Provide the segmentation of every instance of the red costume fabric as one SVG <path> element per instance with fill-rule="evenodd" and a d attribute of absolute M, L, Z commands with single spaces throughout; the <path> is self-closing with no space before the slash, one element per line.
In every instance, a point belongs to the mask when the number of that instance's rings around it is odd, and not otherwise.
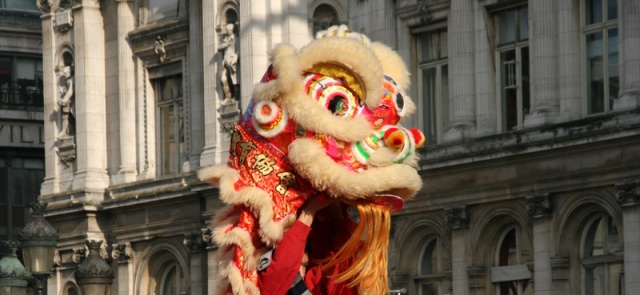
<path fill-rule="evenodd" d="M 268 267 L 263 271 L 259 273 L 258 286 L 262 295 L 284 295 L 288 291 L 299 271 L 300 266 L 308 236 L 312 229 L 300 221 L 295 221 L 292 227 L 284 233 L 283 237 L 273 254 L 272 259 Z M 336 267 L 326 275 L 321 266 L 314 263 L 314 258 L 324 253 L 314 253 L 310 256 L 309 266 L 305 275 L 304 280 L 305 284 L 310 292 L 314 295 L 334 294 L 345 295 L 356 295 L 358 290 L 336 282 L 330 277 L 335 277 L 339 271 Z M 314 234 L 316 230 L 320 233 L 310 238 L 312 245 L 319 244 L 321 240 L 324 236 L 324 246 L 334 244 L 338 245 L 338 241 L 347 238 L 346 231 L 337 235 L 337 240 L 330 241 L 326 239 L 333 235 L 327 235 L 325 230 L 332 229 L 335 233 L 335 228 L 325 223 L 318 221 L 314 221 Z M 328 255 L 335 253 L 332 249 Z"/>

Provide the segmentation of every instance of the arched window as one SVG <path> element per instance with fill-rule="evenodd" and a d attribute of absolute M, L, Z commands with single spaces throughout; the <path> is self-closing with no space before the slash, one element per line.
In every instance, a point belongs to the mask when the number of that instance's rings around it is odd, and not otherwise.
<path fill-rule="evenodd" d="M 621 243 L 617 228 L 613 222 L 611 216 L 604 214 L 598 214 L 590 219 L 587 224 L 583 233 L 582 252 L 582 261 L 584 284 L 585 289 L 583 294 L 590 295 L 619 295 L 623 294 L 623 259 Z"/>
<path fill-rule="evenodd" d="M 451 286 L 446 273 L 449 260 L 449 256 L 443 245 L 438 237 L 432 237 L 427 239 L 421 249 L 418 268 L 418 275 L 415 279 L 417 284 L 417 288 L 420 295 L 437 295 L 450 294 L 451 290 Z"/>
<path fill-rule="evenodd" d="M 188 294 L 185 280 L 184 275 L 178 263 L 174 261 L 167 264 L 162 275 L 160 282 L 161 289 L 160 290 L 160 295 L 169 295 Z"/>
<path fill-rule="evenodd" d="M 339 19 L 337 11 L 330 5 L 326 4 L 322 4 L 317 7 L 313 13 L 313 35 L 320 31 L 328 28 L 331 26 L 339 24 Z"/>
<path fill-rule="evenodd" d="M 492 282 L 497 283 L 496 290 L 498 295 L 528 295 L 533 294 L 533 288 L 530 281 L 532 276 L 531 272 L 526 264 L 531 262 L 531 246 L 528 238 L 522 234 L 519 227 L 512 226 L 503 231 L 502 237 L 499 241 L 496 256 L 496 267 L 492 267 Z"/>

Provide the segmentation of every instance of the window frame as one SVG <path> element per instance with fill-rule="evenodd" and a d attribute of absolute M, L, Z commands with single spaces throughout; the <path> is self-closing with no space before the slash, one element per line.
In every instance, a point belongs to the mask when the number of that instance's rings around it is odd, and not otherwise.
<path fill-rule="evenodd" d="M 496 73 L 496 104 L 498 109 L 496 118 L 499 132 L 507 132 L 524 129 L 525 112 L 531 113 L 531 87 L 530 78 L 531 74 L 530 61 L 530 53 L 526 61 L 527 65 L 529 81 L 527 87 L 529 90 L 528 99 L 529 109 L 525 110 L 525 99 L 523 90 L 524 86 L 523 71 L 523 63 L 522 50 L 525 49 L 530 52 L 529 41 L 530 39 L 530 31 L 528 23 L 528 1 L 517 0 L 500 2 L 486 7 L 487 11 L 491 16 L 493 26 L 492 27 L 494 34 L 493 38 L 494 50 L 494 58 Z M 511 10 L 516 10 L 515 16 L 516 28 L 513 42 L 501 43 L 500 38 L 500 14 Z M 504 72 L 502 58 L 502 54 L 510 51 L 515 51 L 515 86 L 504 86 L 503 83 Z M 507 98 L 506 91 L 507 87 L 516 90 L 516 123 L 510 130 L 507 124 Z M 527 10 L 527 35 L 526 39 L 521 39 L 520 30 L 522 22 L 521 15 L 521 11 L 523 8 Z"/>
<path fill-rule="evenodd" d="M 589 291 L 587 269 L 595 269 L 598 267 L 604 267 L 605 271 L 604 282 L 605 287 L 611 285 L 610 271 L 611 266 L 620 266 L 618 286 L 618 295 L 624 295 L 624 260 L 622 252 L 617 252 L 609 253 L 610 250 L 607 238 L 603 239 L 603 248 L 608 252 L 601 255 L 593 255 L 587 256 L 586 251 L 586 245 L 588 241 L 589 232 L 595 227 L 599 226 L 599 222 L 610 222 L 618 231 L 617 237 L 620 239 L 620 230 L 613 220 L 611 216 L 603 212 L 599 212 L 588 218 L 581 232 L 580 249 L 580 262 L 582 285 L 582 294 L 587 295 L 596 294 L 593 290 Z M 608 237 L 609 230 L 610 226 L 605 226 L 605 231 L 603 236 Z M 618 242 L 621 248 L 623 242 L 619 240 Z"/>
<path fill-rule="evenodd" d="M 418 106 L 421 111 L 418 121 L 420 128 L 424 131 L 426 139 L 425 146 L 437 145 L 443 141 L 444 135 L 449 124 L 450 115 L 449 104 L 450 98 L 449 75 L 448 31 L 445 23 L 435 27 L 431 30 L 417 33 L 415 33 L 417 67 L 418 89 L 419 97 L 418 102 Z M 422 56 L 423 50 L 423 38 L 429 38 L 436 35 L 438 43 L 438 52 L 435 59 L 428 59 Z M 427 100 L 427 96 L 432 96 L 427 91 L 425 83 L 426 76 L 425 72 L 432 69 L 435 69 L 435 79 L 434 84 L 436 88 L 433 93 L 433 102 Z M 444 37 L 446 41 L 446 51 L 443 56 L 442 50 L 441 41 Z M 447 79 L 446 88 L 443 86 L 443 79 Z M 445 78 L 443 72 L 447 72 Z M 428 107 L 431 113 L 427 112 Z"/>
<path fill-rule="evenodd" d="M 415 269 L 416 274 L 413 278 L 414 284 L 419 295 L 426 295 L 422 293 L 422 287 L 425 285 L 431 285 L 434 291 L 439 295 L 450 294 L 450 290 L 446 290 L 448 285 L 449 289 L 451 288 L 451 282 L 447 281 L 449 278 L 449 274 L 446 269 L 442 251 L 445 251 L 443 243 L 439 235 L 433 235 L 426 238 L 419 249 L 420 249 L 418 262 Z M 434 253 L 435 251 L 436 263 L 436 272 L 432 273 L 424 273 L 422 268 L 425 257 L 426 251 L 432 243 L 436 243 L 431 253 L 431 257 L 434 257 Z"/>
<path fill-rule="evenodd" d="M 175 73 L 170 75 L 154 78 L 152 82 L 155 94 L 156 114 L 156 167 L 158 177 L 163 177 L 177 175 L 183 172 L 183 164 L 187 161 L 186 156 L 186 145 L 185 122 L 186 118 L 185 101 L 185 85 L 182 73 Z M 163 129 L 163 112 L 170 110 L 173 114 L 173 120 L 171 123 L 175 137 L 178 138 L 175 142 L 177 148 L 175 152 L 165 151 L 164 140 L 167 135 Z M 162 81 L 166 81 L 179 77 L 180 81 L 181 95 L 170 99 L 164 100 L 160 97 L 162 94 L 161 86 Z M 176 170 L 174 171 L 166 171 L 164 164 L 165 160 L 173 160 Z M 182 137 L 179 131 L 182 130 Z"/>
<path fill-rule="evenodd" d="M 592 24 L 587 24 L 587 2 L 594 0 L 582 0 L 580 3 L 580 30 L 581 62 L 583 69 L 581 72 L 581 90 L 583 99 L 582 102 L 582 112 L 584 116 L 588 116 L 604 114 L 613 111 L 613 102 L 617 97 L 613 99 L 607 99 L 610 95 L 610 90 L 609 51 L 609 46 L 608 37 L 610 29 L 616 29 L 620 36 L 620 28 L 619 24 L 620 16 L 620 2 L 616 0 L 616 18 L 612 20 L 607 19 L 608 8 L 607 5 L 608 0 L 602 0 L 602 13 L 603 21 Z M 602 33 L 602 54 L 603 88 L 604 92 L 602 98 L 603 102 L 603 110 L 598 112 L 592 112 L 590 109 L 591 102 L 590 93 L 590 84 L 587 40 L 587 36 L 598 32 Z M 617 65 L 618 69 L 618 85 L 620 82 L 620 63 L 619 59 L 620 55 L 620 46 L 618 45 L 617 57 L 618 61 Z M 620 94 L 620 88 L 618 88 L 618 97 Z"/>
<path fill-rule="evenodd" d="M 523 260 L 523 242 L 527 242 L 528 240 L 523 241 L 523 237 L 524 233 L 522 227 L 518 225 L 513 224 L 504 228 L 501 232 L 495 248 L 494 261 L 495 267 L 492 268 L 492 271 L 498 268 L 507 267 L 515 269 L 515 267 L 522 266 L 530 263 Z M 515 254 L 516 258 L 515 264 L 500 265 L 500 259 L 501 249 L 507 236 L 512 232 L 510 231 L 514 231 L 515 246 L 516 252 Z M 504 295 L 501 291 L 502 285 L 506 283 L 515 282 L 517 290 L 516 289 L 517 295 L 527 294 L 524 292 L 528 290 L 532 293 L 533 288 L 532 284 L 533 278 L 532 274 L 530 278 L 515 280 L 502 280 L 498 281 L 491 277 L 495 287 L 495 294 L 500 295 Z"/>

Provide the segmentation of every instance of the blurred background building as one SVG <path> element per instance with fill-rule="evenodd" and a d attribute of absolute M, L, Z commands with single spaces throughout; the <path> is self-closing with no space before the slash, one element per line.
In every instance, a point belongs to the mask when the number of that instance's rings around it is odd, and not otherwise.
<path fill-rule="evenodd" d="M 410 68 L 414 85 L 408 90 L 420 109 L 405 125 L 422 128 L 428 140 L 419 166 L 426 186 L 393 220 L 389 270 L 392 288 L 422 295 L 441 294 L 633 294 L 640 289 L 640 6 L 636 0 L 449 0 L 310 0 L 306 1 L 162 0 L 34 0 L 32 4 L 16 0 L 0 0 L 0 137 L 1 213 L 0 238 L 11 239 L 25 222 L 25 204 L 34 196 L 49 203 L 45 217 L 59 232 L 53 277 L 48 280 L 48 294 L 79 294 L 74 267 L 89 254 L 85 241 L 92 241 L 92 260 L 99 245 L 101 258 L 110 265 L 115 278 L 110 285 L 112 294 L 213 294 L 217 265 L 208 227 L 219 206 L 216 189 L 195 179 L 197 168 L 226 162 L 230 128 L 250 99 L 251 89 L 268 68 L 267 52 L 281 41 L 300 47 L 309 42 L 316 31 L 340 23 L 396 49 Z"/>

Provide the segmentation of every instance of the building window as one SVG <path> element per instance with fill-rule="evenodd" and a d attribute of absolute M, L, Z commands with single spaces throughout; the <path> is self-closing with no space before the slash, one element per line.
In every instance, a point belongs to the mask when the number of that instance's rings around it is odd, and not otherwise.
<path fill-rule="evenodd" d="M 186 156 L 184 132 L 183 84 L 181 75 L 168 76 L 154 80 L 158 113 L 157 133 L 158 135 L 158 151 L 159 175 L 173 175 L 181 172 L 182 163 L 186 160 Z"/>
<path fill-rule="evenodd" d="M 584 294 L 589 295 L 602 295 L 606 294 L 615 295 L 620 295 L 624 294 L 623 277 L 623 262 L 622 247 L 617 228 L 613 222 L 611 217 L 605 214 L 599 214 L 589 220 L 583 234 L 582 256 L 583 278 L 585 286 Z"/>
<path fill-rule="evenodd" d="M 587 114 L 594 114 L 610 111 L 613 106 L 613 102 L 619 95 L 618 33 L 618 5 L 616 0 L 586 0 L 581 2 L 583 3 L 583 39 L 585 49 L 586 65 L 586 80 Z"/>
<path fill-rule="evenodd" d="M 160 283 L 161 288 L 159 294 L 162 295 L 168 295 L 189 294 L 185 292 L 187 291 L 186 281 L 182 270 L 177 262 L 170 262 L 165 268 L 161 278 Z"/>
<path fill-rule="evenodd" d="M 44 177 L 44 161 L 42 157 L 1 156 L 0 159 L 0 240 L 10 240 L 18 238 L 18 233 L 25 225 L 30 218 L 29 211 L 30 203 L 35 201 L 40 193 L 39 189 Z"/>
<path fill-rule="evenodd" d="M 330 5 L 326 4 L 322 4 L 317 6 L 313 13 L 312 23 L 313 27 L 313 35 L 315 36 L 319 31 L 327 29 L 331 26 L 339 24 L 339 19 L 337 11 Z"/>
<path fill-rule="evenodd" d="M 531 285 L 531 272 L 526 264 L 531 262 L 531 246 L 527 239 L 522 234 L 519 227 L 511 227 L 503 232 L 501 239 L 499 240 L 496 258 L 496 267 L 492 267 L 492 280 L 496 285 L 496 294 L 501 295 L 528 295 L 533 294 L 533 288 Z"/>
<path fill-rule="evenodd" d="M 449 256 L 443 247 L 439 238 L 434 237 L 427 240 L 424 244 L 420 253 L 418 269 L 418 275 L 415 279 L 419 295 L 442 295 L 451 293 L 451 286 L 445 271 Z"/>
<path fill-rule="evenodd" d="M 174 18 L 178 15 L 179 5 L 179 0 L 149 0 L 149 11 L 148 22 L 153 22 L 162 20 L 170 18 Z"/>
<path fill-rule="evenodd" d="M 43 107 L 43 71 L 41 58 L 35 58 L 16 56 L 0 55 L 0 109 L 25 109 L 31 107 Z"/>
<path fill-rule="evenodd" d="M 419 71 L 419 78 L 421 82 L 419 86 L 420 98 L 420 102 L 422 110 L 422 129 L 425 133 L 427 145 L 431 145 L 436 144 L 442 140 L 442 135 L 448 126 L 449 118 L 449 97 L 448 74 L 448 66 L 447 61 L 448 53 L 447 32 L 443 30 L 440 31 L 425 33 L 418 35 Z"/>
<path fill-rule="evenodd" d="M 36 3 L 36 1 L 14 0 L 0 0 L 0 9 L 5 8 L 9 9 L 24 10 L 38 10 Z"/>
<path fill-rule="evenodd" d="M 502 131 L 509 131 L 523 128 L 524 116 L 530 112 L 529 50 L 528 43 L 528 13 L 527 2 L 515 6 L 503 7 L 494 10 L 494 22 L 496 26 L 495 30 L 497 39 L 496 56 L 499 83 L 501 116 L 499 118 Z"/>

